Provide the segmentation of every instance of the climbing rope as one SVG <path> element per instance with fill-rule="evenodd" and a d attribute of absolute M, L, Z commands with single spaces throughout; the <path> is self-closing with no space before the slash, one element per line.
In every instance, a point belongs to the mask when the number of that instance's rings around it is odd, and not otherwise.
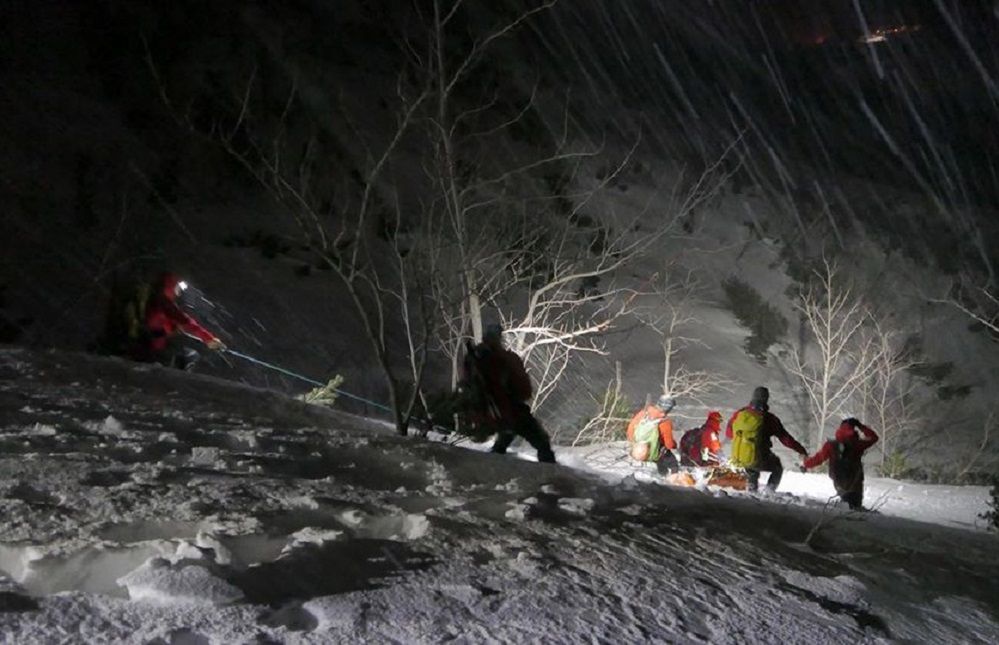
<path fill-rule="evenodd" d="M 284 368 L 231 349 L 226 348 L 223 352 L 261 366 L 297 379 L 318 387 L 326 387 L 329 385 Z M 333 388 L 334 392 L 347 398 L 355 400 L 372 406 L 378 409 L 391 413 L 393 412 L 392 408 L 376 402 L 348 392 L 338 388 Z"/>

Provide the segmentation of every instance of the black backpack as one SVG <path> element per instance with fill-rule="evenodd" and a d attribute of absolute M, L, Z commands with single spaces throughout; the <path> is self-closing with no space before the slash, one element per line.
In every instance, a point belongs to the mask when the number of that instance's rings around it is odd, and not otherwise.
<path fill-rule="evenodd" d="M 688 431 L 683 434 L 680 441 L 681 462 L 691 462 L 695 464 L 700 463 L 700 455 L 701 435 L 704 430 L 703 426 Z"/>
<path fill-rule="evenodd" d="M 828 442 L 832 444 L 833 452 L 830 462 L 829 470 L 832 477 L 835 482 L 848 485 L 855 482 L 862 468 L 862 462 L 860 456 L 855 450 L 851 450 L 848 445 L 835 441 Z"/>

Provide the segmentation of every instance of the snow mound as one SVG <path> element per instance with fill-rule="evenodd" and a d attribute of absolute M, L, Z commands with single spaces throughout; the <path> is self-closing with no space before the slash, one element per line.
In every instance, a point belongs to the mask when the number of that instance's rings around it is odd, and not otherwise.
<path fill-rule="evenodd" d="M 219 461 L 221 453 L 220 449 L 216 447 L 204 446 L 194 446 L 191 450 L 190 462 L 194 465 L 207 466 L 213 466 Z"/>
<path fill-rule="evenodd" d="M 204 604 L 221 605 L 230 604 L 243 599 L 243 592 L 215 575 L 201 565 L 187 562 L 173 563 L 164 558 L 152 558 L 137 569 L 118 579 L 118 583 L 126 588 L 131 599 L 138 601 L 147 601 L 159 604 Z"/>
<path fill-rule="evenodd" d="M 558 500 L 558 505 L 560 509 L 568 513 L 576 515 L 586 515 L 592 510 L 595 504 L 594 500 L 589 498 L 562 498 Z"/>
<path fill-rule="evenodd" d="M 343 531 L 328 529 L 319 529 L 312 527 L 306 527 L 292 534 L 288 543 L 282 551 L 283 554 L 291 552 L 293 550 L 309 544 L 318 546 L 330 541 L 334 541 L 339 539 L 344 535 Z"/>
<path fill-rule="evenodd" d="M 31 426 L 25 428 L 21 434 L 28 436 L 53 436 L 57 435 L 57 429 L 50 425 L 40 423 L 36 423 Z"/>
<path fill-rule="evenodd" d="M 430 530 L 430 521 L 423 513 L 377 515 L 369 515 L 357 509 L 350 509 L 339 514 L 338 518 L 346 526 L 352 529 L 357 536 L 370 539 L 403 540 L 416 540 L 427 536 Z"/>
<path fill-rule="evenodd" d="M 125 439 L 134 439 L 140 437 L 137 433 L 127 430 L 121 422 L 112 415 L 108 415 L 105 419 L 99 422 L 84 422 L 84 427 L 97 434 Z"/>

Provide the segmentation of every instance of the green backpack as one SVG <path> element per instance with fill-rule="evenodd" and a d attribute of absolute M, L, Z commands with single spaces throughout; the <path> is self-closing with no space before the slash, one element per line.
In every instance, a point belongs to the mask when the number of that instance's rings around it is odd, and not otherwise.
<path fill-rule="evenodd" d="M 152 292 L 152 285 L 145 281 L 137 280 L 116 280 L 112 287 L 105 322 L 105 327 L 100 344 L 106 353 L 119 355 L 127 353 L 144 339 L 146 308 Z"/>
<path fill-rule="evenodd" d="M 757 465 L 759 454 L 759 446 L 763 434 L 762 430 L 764 416 L 763 412 L 750 408 L 745 408 L 738 411 L 732 422 L 733 438 L 730 460 L 733 465 L 743 468 L 752 468 Z"/>
<path fill-rule="evenodd" d="M 663 418 L 650 417 L 647 413 L 636 427 L 633 436 L 633 440 L 630 449 L 630 456 L 637 461 L 644 462 L 649 461 L 658 462 L 660 445 L 659 425 Z"/>
<path fill-rule="evenodd" d="M 148 282 L 142 282 L 134 287 L 124 309 L 124 319 L 126 324 L 127 336 L 130 342 L 137 342 L 142 338 L 144 333 L 146 308 L 150 298 L 152 287 Z"/>

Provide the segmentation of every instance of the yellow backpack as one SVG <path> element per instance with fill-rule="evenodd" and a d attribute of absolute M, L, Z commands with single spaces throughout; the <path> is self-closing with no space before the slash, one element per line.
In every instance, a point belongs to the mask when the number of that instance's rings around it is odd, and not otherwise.
<path fill-rule="evenodd" d="M 750 408 L 746 408 L 737 412 L 732 422 L 733 438 L 730 460 L 733 465 L 744 468 L 751 468 L 757 465 L 759 443 L 762 438 L 762 429 L 764 416 L 763 412 Z"/>

